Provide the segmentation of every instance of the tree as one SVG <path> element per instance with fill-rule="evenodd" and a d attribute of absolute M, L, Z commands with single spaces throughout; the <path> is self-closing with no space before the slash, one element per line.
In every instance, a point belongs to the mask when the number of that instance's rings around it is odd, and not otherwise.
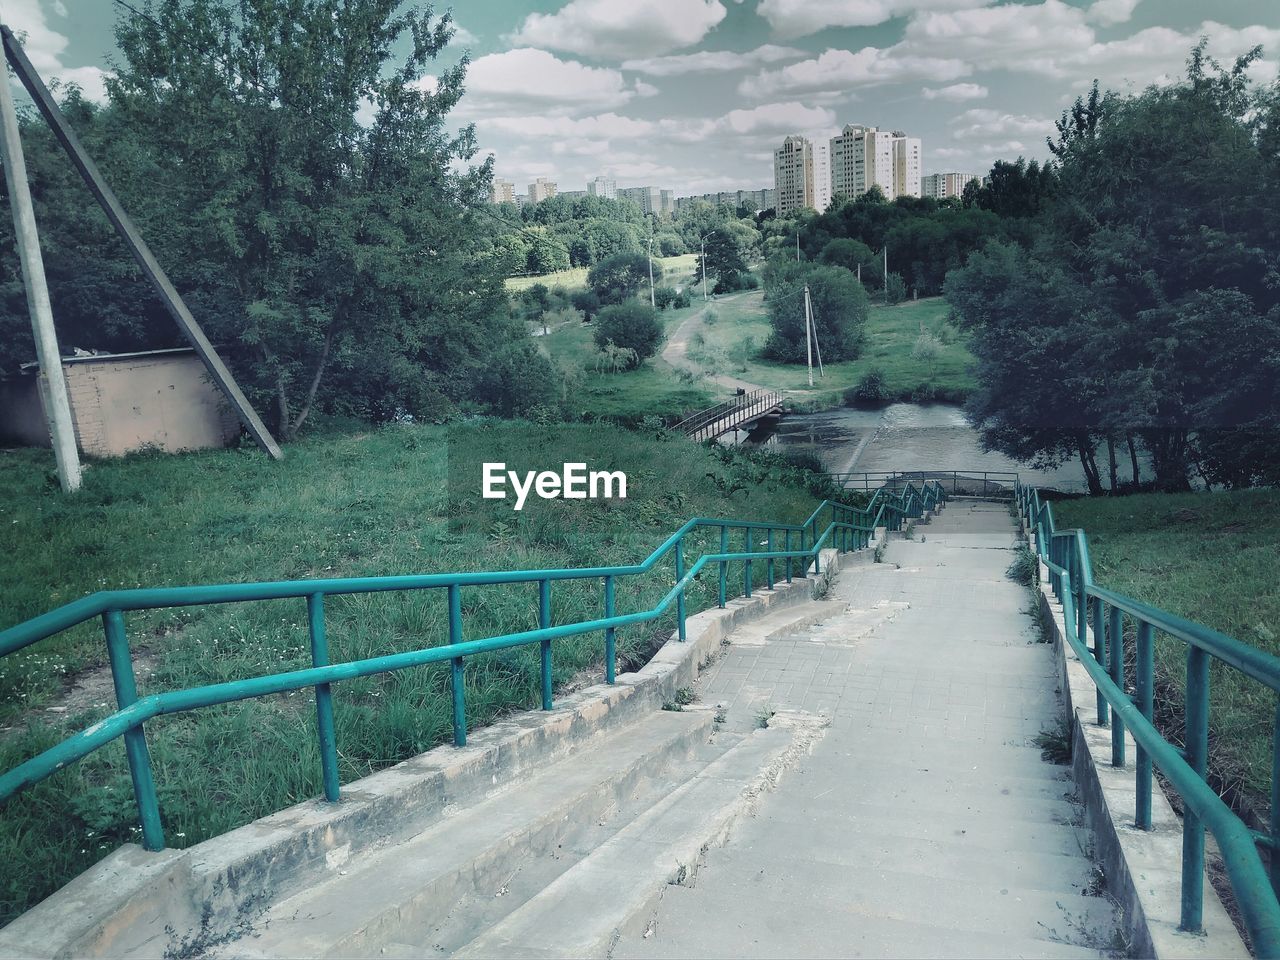
<path fill-rule="evenodd" d="M 634 358 L 628 362 L 627 367 L 632 369 L 656 354 L 665 337 L 664 330 L 653 308 L 639 302 L 634 301 L 623 304 L 608 306 L 601 310 L 595 321 L 593 338 L 598 347 L 603 350 L 609 345 L 634 352 Z"/>
<path fill-rule="evenodd" d="M 770 322 L 773 329 L 763 349 L 763 356 L 785 363 L 805 363 L 807 358 L 804 288 L 808 284 L 812 304 L 813 324 L 824 362 L 835 362 L 857 358 L 861 350 L 868 307 L 865 292 L 854 276 L 843 268 L 807 265 L 802 269 L 775 275 L 772 283 L 766 283 Z"/>
<path fill-rule="evenodd" d="M 709 233 L 705 241 L 705 262 L 706 276 L 716 278 L 714 293 L 730 292 L 741 288 L 743 276 L 749 272 L 742 244 L 746 239 L 741 232 L 727 226 Z M 694 274 L 701 277 L 704 256 L 700 253 Z"/>
<path fill-rule="evenodd" d="M 599 263 L 588 272 L 587 284 L 603 304 L 620 304 L 632 297 L 641 287 L 649 282 L 650 260 L 644 253 L 620 253 L 609 257 Z M 662 280 L 662 266 L 655 261 L 652 265 L 654 284 Z"/>
<path fill-rule="evenodd" d="M 113 111 L 144 152 L 137 169 L 169 208 L 143 225 L 174 267 L 174 279 L 207 305 L 209 334 L 224 345 L 250 396 L 275 408 L 279 433 L 293 438 L 319 403 L 358 408 L 381 404 L 386 398 L 352 396 L 362 383 L 386 392 L 390 370 L 432 380 L 457 396 L 471 386 L 466 378 L 508 335 L 498 256 L 468 209 L 483 202 L 491 176 L 490 165 L 464 166 L 477 152 L 472 127 L 450 134 L 445 121 L 462 94 L 467 60 L 441 70 L 432 65 L 454 34 L 449 14 L 437 17 L 430 8 L 401 11 L 395 0 L 158 0 L 148 16 L 123 13 L 115 31 L 123 59 L 107 83 Z M 431 69 L 434 85 L 421 83 Z"/>

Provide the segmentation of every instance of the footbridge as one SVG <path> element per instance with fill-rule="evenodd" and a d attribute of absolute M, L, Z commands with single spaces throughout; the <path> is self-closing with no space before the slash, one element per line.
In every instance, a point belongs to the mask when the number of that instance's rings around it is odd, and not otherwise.
<path fill-rule="evenodd" d="M 673 427 L 695 441 L 711 440 L 733 430 L 748 429 L 763 418 L 781 414 L 783 405 L 783 396 L 780 392 L 764 389 L 740 393 L 731 399 L 697 412 Z"/>
<path fill-rule="evenodd" d="M 970 956 L 979 957 L 1248 956 L 1280 956 L 1280 909 L 1263 855 L 1280 831 L 1246 827 L 1205 780 L 1210 660 L 1280 690 L 1280 663 L 1255 649 L 1095 584 L 1084 532 L 1056 529 L 1050 504 L 1013 479 L 1010 500 L 953 497 L 939 479 L 884 483 L 859 505 L 828 500 L 802 525 L 694 517 L 640 563 L 608 567 L 248 584 L 98 593 L 0 633 L 0 653 L 9 654 L 88 620 L 102 619 L 119 703 L 116 712 L 0 775 L 0 798 L 7 798 L 120 738 L 131 764 L 142 842 L 119 850 L 0 932 L 0 957 L 585 957 Z M 324 795 L 185 850 L 168 849 L 144 731 L 149 719 L 209 705 L 313 687 Z M 137 698 L 124 615 L 157 606 L 290 599 L 306 605 L 313 639 L 311 668 Z M 332 705 L 346 679 L 433 663 L 449 665 L 455 741 L 354 783 L 339 783 Z M 330 665 L 323 631 L 326 596 L 385 591 L 443 590 L 450 609 L 448 642 L 411 652 Z M 469 730 L 464 675 L 471 657 L 519 646 L 536 651 L 543 666 L 542 708 Z M 465 641 L 459 590 L 526 583 L 539 609 L 538 629 Z M 1153 637 L 1185 647 L 1188 691 L 1181 747 L 1154 720 Z M 605 662 L 599 684 L 558 696 L 550 683 L 556 640 L 598 634 Z M 624 624 L 670 618 L 671 639 L 637 672 L 616 672 L 615 630 Z M 577 578 L 601 583 L 600 616 L 553 624 L 549 599 L 556 585 Z M 616 584 L 642 576 L 666 576 L 671 590 L 650 610 L 619 611 Z M 714 586 L 715 605 L 686 611 L 685 594 L 698 577 Z M 1208 856 L 1218 857 L 1235 924 L 1205 874 Z M 1037 575 L 1033 590 L 1006 575 L 1020 561 Z"/>

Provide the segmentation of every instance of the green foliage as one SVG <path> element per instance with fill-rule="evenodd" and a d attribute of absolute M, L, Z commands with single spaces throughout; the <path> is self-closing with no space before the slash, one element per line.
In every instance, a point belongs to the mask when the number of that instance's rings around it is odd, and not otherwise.
<path fill-rule="evenodd" d="M 643 253 L 620 253 L 609 257 L 590 269 L 587 280 L 588 287 L 596 294 L 602 304 L 621 304 L 635 295 L 643 285 L 649 283 L 650 269 L 650 259 Z M 652 263 L 654 283 L 659 283 L 663 277 L 660 264 Z"/>
<path fill-rule="evenodd" d="M 885 299 L 891 304 L 898 304 L 905 300 L 907 296 L 907 286 L 900 273 L 890 273 L 885 283 L 886 288 L 885 295 Z"/>
<path fill-rule="evenodd" d="M 634 359 L 626 366 L 629 370 L 656 354 L 666 335 L 653 309 L 648 305 L 633 301 L 628 303 L 604 307 L 594 322 L 594 341 L 603 350 L 608 344 L 634 351 Z"/>
<path fill-rule="evenodd" d="M 655 288 L 654 293 L 654 299 L 657 310 L 665 310 L 673 305 L 677 298 L 677 293 L 675 289 L 669 286 L 660 286 Z"/>
<path fill-rule="evenodd" d="M 764 357 L 786 363 L 804 363 L 806 359 L 806 328 L 803 289 L 808 285 L 812 304 L 814 328 L 824 361 L 833 363 L 857 357 L 862 348 L 868 307 L 866 295 L 862 287 L 848 271 L 840 267 L 796 265 L 773 275 L 774 281 L 767 289 L 772 332 L 763 349 Z"/>
<path fill-rule="evenodd" d="M 891 399 L 885 374 L 879 367 L 874 367 L 868 371 L 860 378 L 855 386 L 845 391 L 844 398 L 846 403 L 850 405 L 861 403 L 881 403 Z"/>
<path fill-rule="evenodd" d="M 571 302 L 574 308 L 581 312 L 585 320 L 590 321 L 597 315 L 601 307 L 601 301 L 599 296 L 594 290 L 588 289 L 574 291 L 571 295 Z"/>
<path fill-rule="evenodd" d="M 559 397 L 556 372 L 551 363 L 531 342 L 524 340 L 503 345 L 489 357 L 487 363 L 476 372 L 475 394 L 481 407 L 487 411 L 508 418 L 528 415 L 540 407 L 549 408 L 556 407 Z"/>
<path fill-rule="evenodd" d="M 677 293 L 671 304 L 674 309 L 683 309 L 688 308 L 691 304 L 691 298 L 687 289 L 680 289 Z"/>
<path fill-rule="evenodd" d="M 971 407 L 987 444 L 1019 458 L 1053 462 L 1078 455 L 1094 492 L 1104 488 L 1095 450 L 1101 445 L 1141 446 L 1161 488 L 1186 489 L 1193 469 L 1209 481 L 1233 486 L 1280 481 L 1280 357 L 1273 348 L 1280 321 L 1280 285 L 1271 280 L 1280 250 L 1280 162 L 1272 146 L 1280 137 L 1280 88 L 1250 89 L 1246 73 L 1260 52 L 1254 51 L 1224 69 L 1206 57 L 1202 45 L 1193 52 L 1184 81 L 1131 95 L 1091 93 L 1063 115 L 1054 147 L 1057 187 L 1040 198 L 1036 244 L 1024 250 L 993 243 L 948 279 L 947 294 L 962 325 L 972 332 L 982 386 Z"/>

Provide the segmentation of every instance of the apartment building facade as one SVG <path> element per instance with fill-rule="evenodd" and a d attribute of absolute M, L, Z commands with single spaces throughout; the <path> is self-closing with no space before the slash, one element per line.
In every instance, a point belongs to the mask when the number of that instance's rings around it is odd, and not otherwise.
<path fill-rule="evenodd" d="M 831 187 L 833 195 L 851 199 L 866 193 L 872 186 L 878 186 L 887 198 L 894 196 L 894 134 L 861 124 L 847 124 L 839 135 L 830 140 Z"/>
<path fill-rule="evenodd" d="M 976 181 L 981 181 L 981 177 L 975 174 L 953 172 L 949 173 L 935 174 L 922 177 L 921 190 L 922 196 L 939 200 L 962 197 L 964 190 L 968 183 Z"/>
<path fill-rule="evenodd" d="M 777 216 L 785 217 L 805 208 L 813 208 L 815 199 L 814 188 L 814 173 L 812 144 L 807 138 L 800 136 L 787 136 L 781 147 L 773 153 Z"/>
<path fill-rule="evenodd" d="M 557 184 L 546 177 L 539 177 L 529 185 L 527 197 L 529 203 L 536 204 L 557 195 Z"/>
<path fill-rule="evenodd" d="M 514 183 L 512 181 L 495 178 L 492 183 L 491 190 L 491 202 L 496 204 L 501 203 L 515 203 Z"/>
<path fill-rule="evenodd" d="M 587 194 L 590 196 L 596 196 L 611 200 L 617 198 L 617 188 L 615 179 L 603 176 L 598 176 L 587 182 Z"/>
<path fill-rule="evenodd" d="M 901 131 L 893 131 L 893 192 L 890 199 L 907 196 L 919 198 L 921 194 L 922 162 L 922 142 L 920 138 L 909 137 Z"/>

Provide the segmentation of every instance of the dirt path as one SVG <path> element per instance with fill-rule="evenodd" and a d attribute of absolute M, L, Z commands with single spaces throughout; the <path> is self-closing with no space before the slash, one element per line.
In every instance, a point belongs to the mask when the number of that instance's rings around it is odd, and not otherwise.
<path fill-rule="evenodd" d="M 662 359 L 672 367 L 698 373 L 702 369 L 688 358 L 689 342 L 694 334 L 704 328 L 707 312 L 717 303 L 728 303 L 752 295 L 752 290 L 723 297 L 720 301 L 711 301 L 701 310 L 685 319 L 676 329 L 669 339 L 662 353 Z M 723 374 L 705 375 L 706 380 L 732 391 L 742 389 L 749 392 L 755 390 L 764 389 L 761 385 Z"/>

